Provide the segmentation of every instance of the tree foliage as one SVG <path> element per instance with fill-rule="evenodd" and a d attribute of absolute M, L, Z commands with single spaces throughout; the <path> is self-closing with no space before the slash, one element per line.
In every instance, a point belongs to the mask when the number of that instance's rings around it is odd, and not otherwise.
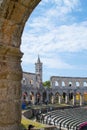
<path fill-rule="evenodd" d="M 48 87 L 49 89 L 50 85 L 50 81 L 45 81 L 44 83 L 43 81 L 43 86 L 46 87 Z"/>

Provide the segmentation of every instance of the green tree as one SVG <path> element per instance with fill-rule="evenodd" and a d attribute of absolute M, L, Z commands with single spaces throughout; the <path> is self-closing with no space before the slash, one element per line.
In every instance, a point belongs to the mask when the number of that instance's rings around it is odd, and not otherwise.
<path fill-rule="evenodd" d="M 44 83 L 43 81 L 43 86 L 46 87 L 50 88 L 50 81 L 45 81 Z"/>

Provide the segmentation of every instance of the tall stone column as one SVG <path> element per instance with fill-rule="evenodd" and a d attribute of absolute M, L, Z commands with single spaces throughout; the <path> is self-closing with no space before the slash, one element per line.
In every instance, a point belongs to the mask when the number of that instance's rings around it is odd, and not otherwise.
<path fill-rule="evenodd" d="M 30 102 L 30 91 L 28 94 L 28 99 Z"/>
<path fill-rule="evenodd" d="M 52 95 L 51 103 L 54 104 L 54 95 Z"/>
<path fill-rule="evenodd" d="M 69 100 L 69 98 L 67 94 L 66 93 L 65 100 L 66 105 L 67 104 Z"/>
<path fill-rule="evenodd" d="M 61 103 L 62 98 L 60 94 L 59 96 L 59 104 L 61 104 Z"/>
<path fill-rule="evenodd" d="M 36 100 L 36 94 L 34 92 L 34 95 L 32 96 L 32 100 L 33 106 L 35 104 Z"/>
<path fill-rule="evenodd" d="M 72 98 L 73 102 L 72 100 L 72 105 L 75 105 L 75 95 L 73 93 L 73 100 Z"/>
<path fill-rule="evenodd" d="M 83 95 L 80 94 L 80 106 L 82 106 L 83 102 Z"/>
<path fill-rule="evenodd" d="M 21 116 L 21 82 L 20 82 L 22 78 L 22 74 L 21 65 L 20 66 L 21 60 L 20 61 L 22 54 L 19 50 L 19 49 L 12 47 L 4 46 L 0 46 L 0 130 L 19 130 L 20 126 Z"/>
<path fill-rule="evenodd" d="M 72 101 L 73 105 L 76 105 L 76 94 L 73 94 L 73 103 Z"/>

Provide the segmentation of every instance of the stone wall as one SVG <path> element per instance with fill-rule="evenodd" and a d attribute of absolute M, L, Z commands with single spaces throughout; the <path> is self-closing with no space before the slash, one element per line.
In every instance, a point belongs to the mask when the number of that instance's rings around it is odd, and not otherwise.
<path fill-rule="evenodd" d="M 77 86 L 82 87 L 83 87 L 87 86 L 87 77 L 82 77 L 84 78 L 80 77 L 63 77 L 57 76 L 53 76 L 50 78 L 51 86 L 52 88 L 56 86 L 62 87 L 63 86 L 69 87 L 71 85 L 73 87 L 79 87 Z"/>
<path fill-rule="evenodd" d="M 18 130 L 20 129 L 21 115 L 21 81 L 22 77 L 21 60 L 22 54 L 20 50 L 21 40 L 22 33 L 26 22 L 34 8 L 35 8 L 40 1 L 41 0 L 0 0 L 0 130 Z"/>

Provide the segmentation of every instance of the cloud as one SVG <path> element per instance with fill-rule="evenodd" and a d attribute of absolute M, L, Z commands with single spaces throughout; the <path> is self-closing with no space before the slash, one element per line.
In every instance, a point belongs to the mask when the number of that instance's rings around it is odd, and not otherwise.
<path fill-rule="evenodd" d="M 53 57 L 48 58 L 50 57 L 42 58 L 42 60 L 46 67 L 47 66 L 49 68 L 62 69 L 63 68 L 64 69 L 68 69 L 66 68 L 71 69 L 75 66 L 70 65 L 67 63 L 66 63 L 63 61 L 58 57 L 51 56 Z"/>
<path fill-rule="evenodd" d="M 48 55 L 48 59 L 43 59 L 44 64 L 47 66 L 55 68 L 72 68 L 72 65 L 70 65 L 64 61 L 59 59 L 61 58 L 60 56 L 58 59 L 54 58 L 56 54 L 60 52 L 64 53 L 69 52 L 69 53 L 71 52 L 73 53 L 85 50 L 87 50 L 87 21 L 84 22 L 80 23 L 79 24 L 75 23 L 71 25 L 63 25 L 56 27 L 55 26 L 51 26 L 48 24 L 46 25 L 50 26 L 50 30 L 44 33 L 36 33 L 37 31 L 37 29 L 33 30 L 30 30 L 26 32 L 24 32 L 22 39 L 23 39 L 22 41 L 23 43 L 21 48 L 24 53 L 25 51 L 25 54 L 23 58 L 23 61 L 27 63 L 34 63 L 38 54 L 40 54 L 42 56 L 47 57 Z M 27 60 L 28 58 L 29 60 L 29 61 Z M 50 55 L 51 54 L 53 55 Z"/>
<path fill-rule="evenodd" d="M 81 10 L 80 1 L 78 0 L 44 0 L 42 1 L 41 1 L 39 5 L 38 4 L 39 8 L 37 6 L 37 11 L 34 11 L 34 13 L 32 13 L 32 17 L 31 22 L 32 23 L 31 26 L 36 23 L 36 27 L 38 22 L 38 26 L 39 26 L 43 25 L 40 23 L 42 23 L 42 20 L 44 25 L 44 22 L 45 20 L 53 24 L 56 24 L 56 21 L 58 26 L 58 22 L 60 25 L 60 22 L 64 22 L 66 21 L 67 23 L 68 18 L 70 22 L 73 18 L 73 21 L 75 17 L 72 15 L 71 17 L 71 13 L 74 12 L 76 12 L 77 10 L 77 12 Z"/>
<path fill-rule="evenodd" d="M 87 21 L 80 23 L 75 23 L 71 25 L 63 25 L 56 27 L 51 25 L 47 23 L 48 28 L 51 28 L 47 31 L 44 31 L 42 26 L 42 30 L 40 27 L 38 30 L 38 34 L 37 31 L 37 29 L 34 30 L 34 28 L 31 32 L 31 30 L 26 33 L 26 32 L 24 33 L 23 38 L 23 43 L 27 43 L 26 44 L 26 45 L 24 44 L 23 50 L 24 49 L 28 50 L 28 46 L 30 48 L 30 52 L 35 53 L 33 52 L 37 53 L 41 52 L 39 53 L 54 52 L 52 51 L 61 52 L 77 52 L 82 50 L 87 49 Z M 43 32 L 41 33 L 40 33 L 41 31 Z M 39 31 L 39 30 L 40 28 L 40 32 Z"/>
<path fill-rule="evenodd" d="M 59 11 L 57 10 L 58 11 L 57 13 L 59 13 L 59 12 L 61 13 L 62 12 L 62 10 L 67 10 L 67 12 L 71 12 L 72 10 L 74 10 L 74 9 L 79 9 L 79 6 L 80 6 L 80 1 L 79 0 L 51 0 L 51 1 L 50 0 L 44 0 L 41 2 L 41 5 L 45 5 L 46 6 L 46 4 L 49 4 L 50 3 L 50 9 L 54 8 L 56 10 L 56 9 L 61 9 Z M 66 11 L 65 11 L 66 12 Z"/>
<path fill-rule="evenodd" d="M 73 53 L 85 50 L 87 50 L 87 21 L 82 21 L 78 23 L 74 21 L 73 22 L 74 17 L 69 15 L 74 9 L 77 10 L 81 9 L 79 8 L 79 4 L 80 6 L 79 0 L 43 0 L 43 2 L 41 2 L 40 8 L 42 12 L 37 15 L 34 16 L 36 17 L 31 17 L 27 23 L 26 26 L 25 30 L 22 37 L 22 44 L 21 48 L 22 52 L 26 52 L 25 53 L 22 60 L 27 64 L 31 63 L 35 63 L 37 55 L 39 54 L 42 56 L 42 60 L 47 67 L 54 68 L 69 68 L 71 69 L 75 67 L 62 58 L 61 60 L 61 56 L 59 54 L 60 52 L 65 53 Z M 45 6 L 42 10 L 42 6 L 49 3 L 50 1 L 50 7 L 49 4 L 46 9 Z M 43 11 L 43 14 L 40 14 L 42 13 Z M 57 55 L 56 57 L 54 56 Z M 67 21 L 67 25 L 66 23 Z"/>

